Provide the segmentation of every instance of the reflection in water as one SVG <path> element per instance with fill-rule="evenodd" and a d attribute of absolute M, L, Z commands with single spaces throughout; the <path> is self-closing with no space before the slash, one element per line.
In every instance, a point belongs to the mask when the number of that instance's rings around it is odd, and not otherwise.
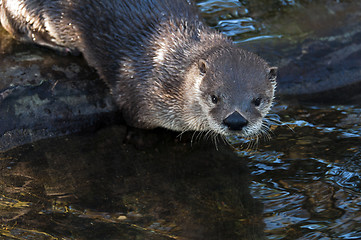
<path fill-rule="evenodd" d="M 15 237 L 40 236 L 44 239 L 63 237 L 79 239 L 174 239 L 178 237 L 189 239 L 261 239 L 263 234 L 262 205 L 253 200 L 249 192 L 248 173 L 245 161 L 242 161 L 225 146 L 220 146 L 217 151 L 214 145 L 201 143 L 190 145 L 190 137 L 184 135 L 181 142 L 174 135 L 164 131 L 154 132 L 128 131 L 123 127 L 112 127 L 87 136 L 74 136 L 42 141 L 10 151 L 1 155 L 1 174 L 0 179 L 3 196 L 0 200 L 1 205 L 1 217 L 4 223 L 2 235 Z"/>

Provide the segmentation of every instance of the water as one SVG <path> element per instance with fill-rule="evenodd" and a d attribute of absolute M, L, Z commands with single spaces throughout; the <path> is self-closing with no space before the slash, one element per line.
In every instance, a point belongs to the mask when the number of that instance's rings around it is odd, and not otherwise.
<path fill-rule="evenodd" d="M 162 130 L 152 131 L 139 131 L 119 125 L 109 126 L 95 132 L 55 138 L 36 142 L 0 154 L 0 239 L 235 239 L 323 239 L 361 239 L 361 104 L 356 101 L 349 105 L 327 105 L 290 102 L 280 96 L 269 117 L 278 121 L 271 128 L 272 139 L 261 139 L 257 144 L 235 138 L 231 139 L 234 148 L 219 142 L 217 150 L 214 143 L 192 134 L 182 136 Z M 241 44 L 262 41 L 276 41 L 287 38 L 297 43 L 306 37 L 318 37 L 320 26 L 332 25 L 322 21 L 324 14 L 337 10 L 338 4 L 350 4 L 350 12 L 357 11 L 356 7 L 346 1 L 298 1 L 230 1 L 198 1 L 199 6 L 210 25 L 221 30 Z M 301 22 L 302 16 L 320 17 L 319 26 L 312 26 L 310 19 Z M 335 22 L 346 17 L 341 15 Z"/>
<path fill-rule="evenodd" d="M 361 167 L 361 136 L 360 106 L 335 106 L 327 107 L 303 106 L 295 107 L 279 104 L 274 107 L 272 118 L 280 117 L 282 124 L 272 126 L 272 139 L 261 141 L 250 149 L 242 139 L 234 139 L 235 154 L 226 146 L 218 145 L 217 151 L 213 143 L 205 144 L 200 140 L 190 145 L 191 136 L 184 136 L 180 139 L 166 131 L 131 133 L 123 126 L 105 128 L 93 134 L 63 137 L 36 142 L 1 154 L 1 188 L 0 207 L 3 223 L 0 232 L 5 239 L 174 239 L 181 235 L 185 239 L 357 239 L 361 237 Z"/>
<path fill-rule="evenodd" d="M 264 217 L 267 239 L 361 239 L 360 197 L 361 192 L 360 185 L 361 135 L 360 106 L 307 107 L 297 108 L 281 106 L 288 109 L 278 113 L 284 117 L 282 126 L 277 126 L 274 132 L 275 137 L 267 144 L 260 146 L 256 152 L 251 152 L 240 150 L 239 154 L 248 158 L 253 180 L 250 186 L 252 194 L 255 198 L 260 199 L 265 205 Z"/>

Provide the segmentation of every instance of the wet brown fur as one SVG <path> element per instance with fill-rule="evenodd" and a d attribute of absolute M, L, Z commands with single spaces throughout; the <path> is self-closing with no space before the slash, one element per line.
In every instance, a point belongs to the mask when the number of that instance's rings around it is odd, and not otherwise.
<path fill-rule="evenodd" d="M 274 95 L 275 81 L 275 69 L 269 67 L 265 61 L 256 55 L 235 47 L 232 42 L 221 34 L 205 25 L 201 19 L 194 4 L 186 0 L 108 0 L 102 1 L 86 0 L 1 0 L 0 16 L 3 27 L 21 41 L 34 43 L 55 49 L 64 53 L 82 53 L 89 64 L 95 68 L 108 85 L 128 124 L 142 128 L 163 127 L 178 131 L 196 130 L 201 131 L 210 131 L 224 135 L 237 134 L 244 136 L 255 135 L 261 128 L 263 119 L 270 109 Z M 224 119 L 236 110 L 251 123 L 241 131 L 230 131 L 223 123 Z M 255 106 L 254 102 L 258 97 L 263 100 L 261 106 Z M 215 96 L 220 100 L 215 105 L 210 98 Z"/>

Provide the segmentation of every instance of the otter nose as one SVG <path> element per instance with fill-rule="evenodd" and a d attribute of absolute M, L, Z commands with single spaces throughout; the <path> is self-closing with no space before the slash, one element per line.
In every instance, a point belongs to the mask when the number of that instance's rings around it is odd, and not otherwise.
<path fill-rule="evenodd" d="M 248 122 L 241 114 L 236 111 L 235 111 L 225 119 L 224 118 L 223 123 L 231 130 L 240 130 L 248 124 Z"/>

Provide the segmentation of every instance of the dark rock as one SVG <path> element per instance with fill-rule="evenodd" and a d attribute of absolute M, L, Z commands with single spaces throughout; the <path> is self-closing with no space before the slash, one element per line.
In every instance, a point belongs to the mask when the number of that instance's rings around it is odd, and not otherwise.
<path fill-rule="evenodd" d="M 350 103 L 359 103 L 361 95 L 361 4 L 356 1 L 350 1 L 337 2 L 325 0 L 311 2 L 300 7 L 294 6 L 292 11 L 287 11 L 286 14 L 279 13 L 276 18 L 265 19 L 265 24 L 275 32 L 280 31 L 280 38 L 268 39 L 243 43 L 242 46 L 258 53 L 279 67 L 279 73 L 277 95 L 283 100 L 302 102 L 337 104 Z"/>
<path fill-rule="evenodd" d="M 12 147 L 44 138 L 72 133 L 98 126 L 105 123 L 109 124 L 117 120 L 119 114 L 107 87 L 99 78 L 95 71 L 87 65 L 81 57 L 61 56 L 45 49 L 41 49 L 31 46 L 20 44 L 10 39 L 6 32 L 1 31 L 0 42 L 0 152 Z"/>

